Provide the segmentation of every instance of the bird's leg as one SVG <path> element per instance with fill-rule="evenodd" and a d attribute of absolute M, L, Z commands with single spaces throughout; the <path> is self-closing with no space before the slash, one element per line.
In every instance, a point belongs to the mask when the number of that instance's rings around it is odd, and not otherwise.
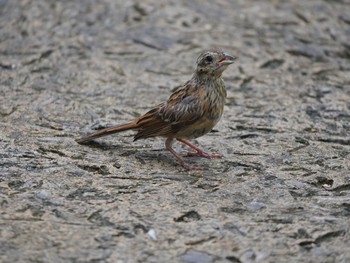
<path fill-rule="evenodd" d="M 198 170 L 202 169 L 200 167 L 195 165 L 191 165 L 185 162 L 183 158 L 183 157 L 180 156 L 172 147 L 173 142 L 173 138 L 172 137 L 168 137 L 165 143 L 166 149 L 170 151 L 176 158 L 178 161 L 185 169 L 190 170 Z"/>
<path fill-rule="evenodd" d="M 214 153 L 207 153 L 203 151 L 196 146 L 191 143 L 188 141 L 183 139 L 177 138 L 177 140 L 185 144 L 195 150 L 195 152 L 189 152 L 188 150 L 187 155 L 190 156 L 198 156 L 206 158 L 222 158 L 222 155 Z"/>

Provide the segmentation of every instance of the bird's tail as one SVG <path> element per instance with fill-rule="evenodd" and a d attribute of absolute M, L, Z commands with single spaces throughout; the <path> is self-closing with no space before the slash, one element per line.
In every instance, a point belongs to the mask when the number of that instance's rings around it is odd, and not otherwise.
<path fill-rule="evenodd" d="M 81 138 L 76 140 L 79 144 L 84 143 L 93 139 L 99 138 L 105 136 L 120 132 L 128 130 L 132 130 L 137 128 L 138 126 L 135 121 L 133 121 L 125 124 L 114 126 L 106 128 L 90 133 Z"/>

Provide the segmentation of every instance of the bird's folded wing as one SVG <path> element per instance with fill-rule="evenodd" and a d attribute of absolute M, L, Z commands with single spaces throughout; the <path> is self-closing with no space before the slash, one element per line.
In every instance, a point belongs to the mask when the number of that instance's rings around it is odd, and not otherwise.
<path fill-rule="evenodd" d="M 144 138 L 155 136 L 168 136 L 177 133 L 181 128 L 193 123 L 201 117 L 205 110 L 205 106 L 203 103 L 203 88 L 190 86 L 184 86 L 171 95 L 167 102 L 159 105 L 139 118 L 138 123 L 139 127 L 138 134 L 136 134 L 135 139 Z"/>
<path fill-rule="evenodd" d="M 164 122 L 168 122 L 174 125 L 176 124 L 192 122 L 201 116 L 202 112 L 202 100 L 200 95 L 200 89 L 195 89 L 191 87 L 184 87 L 173 94 L 163 106 L 159 110 L 159 114 Z"/>

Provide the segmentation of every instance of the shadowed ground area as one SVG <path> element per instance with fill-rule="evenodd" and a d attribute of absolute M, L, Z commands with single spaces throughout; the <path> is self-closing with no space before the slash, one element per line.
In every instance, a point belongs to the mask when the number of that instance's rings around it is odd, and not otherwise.
<path fill-rule="evenodd" d="M 0 262 L 186 262 L 350 262 L 350 251 L 350 4 L 348 0 L 270 1 L 245 0 L 231 1 L 164 1 L 22 0 L 0 0 Z M 219 47 L 241 59 L 224 73 L 228 96 L 223 118 L 211 133 L 194 141 L 206 150 L 224 154 L 224 159 L 187 158 L 189 162 L 203 165 L 203 172 L 187 172 L 177 165 L 171 154 L 164 149 L 164 141 L 160 138 L 132 143 L 132 132 L 99 139 L 88 145 L 78 145 L 74 140 L 89 131 L 125 122 L 167 99 L 171 92 L 190 78 L 198 55 L 203 49 Z M 180 152 L 186 148 L 177 145 Z"/>

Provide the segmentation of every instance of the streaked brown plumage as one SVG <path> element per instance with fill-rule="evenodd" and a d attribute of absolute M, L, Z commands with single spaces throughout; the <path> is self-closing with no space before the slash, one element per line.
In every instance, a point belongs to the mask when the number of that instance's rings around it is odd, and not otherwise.
<path fill-rule="evenodd" d="M 195 169 L 199 167 L 187 164 L 184 160 L 172 147 L 174 138 L 194 149 L 196 152 L 189 152 L 189 156 L 201 156 L 207 158 L 220 158 L 221 156 L 217 154 L 209 154 L 204 152 L 186 140 L 200 137 L 209 132 L 215 126 L 222 116 L 226 94 L 226 90 L 221 76 L 223 71 L 236 60 L 236 58 L 220 50 L 209 50 L 201 54 L 197 60 L 197 67 L 191 79 L 173 93 L 167 101 L 158 105 L 146 113 L 128 123 L 103 129 L 89 134 L 77 140 L 78 143 L 84 143 L 93 139 L 127 130 L 134 130 L 138 132 L 134 135 L 134 140 L 143 139 L 159 136 L 166 138 L 166 148 L 175 156 L 182 166 L 188 169 Z"/>

